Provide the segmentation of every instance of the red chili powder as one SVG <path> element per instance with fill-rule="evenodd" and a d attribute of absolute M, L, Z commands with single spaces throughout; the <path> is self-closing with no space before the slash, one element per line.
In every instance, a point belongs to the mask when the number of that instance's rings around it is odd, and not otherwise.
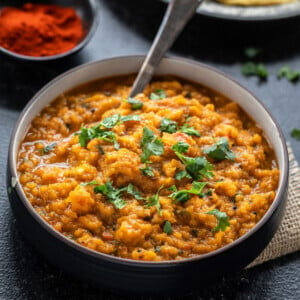
<path fill-rule="evenodd" d="M 62 7 L 57 5 L 44 5 L 27 3 L 22 8 L 4 7 L 0 13 L 0 46 L 14 52 L 25 55 L 38 57 L 39 56 L 48 56 L 55 55 L 66 52 L 75 47 L 81 40 L 84 34 L 82 21 L 73 8 Z"/>

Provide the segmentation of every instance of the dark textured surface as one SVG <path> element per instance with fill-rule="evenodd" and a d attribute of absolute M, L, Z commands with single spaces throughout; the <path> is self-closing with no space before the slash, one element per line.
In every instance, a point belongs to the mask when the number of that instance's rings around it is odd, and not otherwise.
<path fill-rule="evenodd" d="M 88 61 L 121 55 L 134 54 L 144 54 L 148 49 L 163 12 L 164 5 L 153 0 L 112 0 L 106 1 L 100 0 L 101 14 L 100 26 L 91 43 L 80 53 L 66 60 L 54 63 L 42 64 L 26 64 L 10 61 L 5 57 L 0 57 L 0 202 L 1 207 L 0 230 L 0 299 L 123 299 L 124 297 L 98 290 L 85 283 L 80 283 L 49 264 L 26 242 L 20 234 L 13 215 L 10 209 L 5 189 L 5 170 L 9 137 L 20 111 L 33 94 L 52 78 L 69 68 Z M 219 68 L 232 76 L 255 93 L 270 109 L 280 124 L 287 138 L 291 143 L 297 158 L 300 162 L 300 143 L 291 139 L 288 134 L 292 128 L 300 126 L 299 102 L 300 82 L 295 84 L 290 83 L 285 80 L 277 81 L 276 71 L 285 63 L 300 70 L 300 19 L 279 23 L 256 23 L 251 25 L 236 23 L 222 23 L 206 19 L 194 18 L 170 53 L 199 60 Z M 300 253 L 298 252 L 257 267 L 223 279 L 215 284 L 186 296 L 185 299 L 300 299 Z M 270 75 L 267 82 L 259 82 L 254 78 L 247 79 L 240 75 L 240 62 L 244 60 L 242 49 L 248 45 L 257 45 L 264 48 L 265 54 L 261 59 L 266 62 Z"/>

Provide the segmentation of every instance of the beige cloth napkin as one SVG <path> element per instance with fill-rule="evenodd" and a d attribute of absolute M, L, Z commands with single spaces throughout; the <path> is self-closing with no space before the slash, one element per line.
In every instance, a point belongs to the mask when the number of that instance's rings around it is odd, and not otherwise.
<path fill-rule="evenodd" d="M 290 174 L 289 181 L 288 197 L 287 201 L 285 214 L 283 218 L 282 222 L 273 238 L 269 244 L 265 249 L 252 263 L 247 266 L 247 268 L 254 266 L 281 256 L 290 253 L 300 250 L 300 181 L 300 170 L 297 162 L 290 147 L 288 147 L 290 165 L 289 176 Z"/>

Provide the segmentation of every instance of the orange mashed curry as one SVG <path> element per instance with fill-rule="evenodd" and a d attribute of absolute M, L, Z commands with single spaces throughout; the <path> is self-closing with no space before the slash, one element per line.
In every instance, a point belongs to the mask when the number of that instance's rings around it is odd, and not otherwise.
<path fill-rule="evenodd" d="M 147 87 L 144 93 L 128 99 L 133 77 L 129 76 L 92 82 L 60 96 L 34 119 L 20 147 L 18 158 L 19 180 L 28 199 L 39 214 L 60 233 L 88 248 L 108 254 L 129 259 L 154 261 L 183 259 L 210 252 L 232 242 L 246 233 L 262 218 L 274 200 L 279 178 L 279 173 L 273 151 L 268 144 L 261 131 L 237 104 L 209 89 L 171 77 L 158 78 Z"/>

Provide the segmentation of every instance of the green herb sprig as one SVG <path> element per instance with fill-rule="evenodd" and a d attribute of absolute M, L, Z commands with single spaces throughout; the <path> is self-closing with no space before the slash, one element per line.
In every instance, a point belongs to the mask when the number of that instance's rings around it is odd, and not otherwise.
<path fill-rule="evenodd" d="M 179 128 L 178 123 L 175 121 L 171 120 L 167 118 L 163 118 L 161 121 L 160 126 L 160 128 L 159 128 L 161 132 L 174 133 L 178 131 L 182 132 L 189 135 L 193 135 L 199 137 L 202 135 L 193 127 L 189 127 L 189 125 L 187 124 L 185 124 Z"/>
<path fill-rule="evenodd" d="M 172 146 L 172 150 L 174 151 L 177 156 L 185 166 L 186 172 L 195 180 L 199 180 L 205 178 L 203 177 L 211 178 L 215 175 L 211 172 L 213 170 L 213 166 L 209 163 L 205 157 L 189 157 L 182 154 L 186 153 L 188 149 L 189 145 L 183 142 L 180 142 Z"/>
<path fill-rule="evenodd" d="M 147 198 L 146 201 L 145 207 L 148 207 L 155 206 L 160 216 L 162 216 L 161 207 L 161 205 L 159 199 L 159 195 L 161 191 L 164 187 L 165 186 L 161 186 L 158 190 L 156 194 Z"/>
<path fill-rule="evenodd" d="M 216 160 L 221 161 L 225 159 L 230 160 L 234 160 L 235 158 L 235 154 L 229 148 L 229 143 L 227 138 L 220 138 L 215 144 L 203 150 L 203 153 Z"/>
<path fill-rule="evenodd" d="M 146 176 L 153 177 L 154 175 L 153 168 L 149 166 L 146 165 L 144 168 L 139 168 L 139 169 L 144 176 Z"/>
<path fill-rule="evenodd" d="M 230 226 L 229 219 L 226 213 L 224 212 L 222 212 L 217 209 L 214 209 L 206 213 L 206 214 L 213 215 L 217 218 L 217 222 L 218 222 L 216 227 L 212 230 L 213 232 L 220 231 L 225 231 L 227 227 L 229 227 Z"/>
<path fill-rule="evenodd" d="M 98 125 L 87 128 L 85 127 L 81 127 L 80 131 L 81 132 L 74 134 L 79 136 L 79 142 L 82 147 L 86 147 L 87 143 L 95 138 L 103 140 L 114 144 L 114 148 L 117 149 L 120 147 L 117 141 L 115 133 L 106 129 L 111 129 L 117 125 L 121 124 L 122 122 L 131 121 L 129 120 L 139 121 L 140 119 L 139 115 L 134 115 L 122 116 L 118 114 L 106 118 L 101 122 Z"/>
<path fill-rule="evenodd" d="M 123 187 L 118 189 L 118 188 L 113 187 L 112 183 L 109 179 L 105 184 L 99 186 L 97 181 L 93 181 L 80 184 L 83 186 L 90 185 L 94 185 L 94 193 L 97 194 L 101 193 L 102 194 L 106 197 L 108 201 L 112 203 L 117 209 L 121 209 L 126 206 L 126 201 L 121 197 L 123 192 L 125 192 L 133 196 L 135 199 L 140 200 L 145 200 L 141 195 L 139 191 L 136 190 L 132 184 L 127 185 L 129 186 Z"/>
<path fill-rule="evenodd" d="M 165 221 L 164 225 L 163 230 L 166 234 L 170 235 L 172 232 L 173 231 L 171 223 L 169 221 Z"/>
<path fill-rule="evenodd" d="M 160 100 L 166 98 L 167 96 L 164 90 L 160 89 L 158 89 L 156 90 L 150 94 L 150 99 L 153 100 Z"/>
<path fill-rule="evenodd" d="M 57 145 L 57 143 L 55 142 L 53 143 L 48 145 L 41 149 L 39 149 L 39 150 L 42 156 L 43 155 L 47 154 L 54 149 Z"/>
<path fill-rule="evenodd" d="M 142 109 L 143 105 L 143 102 L 139 100 L 129 97 L 127 100 L 127 102 L 131 105 L 131 109 L 133 110 L 137 110 Z"/>
<path fill-rule="evenodd" d="M 143 151 L 143 152 L 141 156 L 141 162 L 143 163 L 147 162 L 150 156 L 153 155 L 158 156 L 163 154 L 164 152 L 164 146 L 162 141 L 156 137 L 155 136 L 153 132 L 147 127 L 143 127 L 143 134 L 141 142 L 141 147 Z"/>
<path fill-rule="evenodd" d="M 294 82 L 298 80 L 300 76 L 300 72 L 298 71 L 293 70 L 288 66 L 284 66 L 280 68 L 277 74 L 277 76 L 280 80 L 282 77 L 286 77 L 289 81 Z"/>
<path fill-rule="evenodd" d="M 243 65 L 241 70 L 243 75 L 248 76 L 256 76 L 260 78 L 261 79 L 266 79 L 268 76 L 268 71 L 265 65 L 261 63 L 247 62 Z"/>
<path fill-rule="evenodd" d="M 297 140 L 300 141 L 300 129 L 294 128 L 291 132 L 291 137 L 292 137 Z"/>
<path fill-rule="evenodd" d="M 168 189 L 174 192 L 168 196 L 173 199 L 175 202 L 179 202 L 183 203 L 190 199 L 192 197 L 189 195 L 193 194 L 202 197 L 206 194 L 202 193 L 203 189 L 207 184 L 207 182 L 198 182 L 194 181 L 192 184 L 192 188 L 187 190 L 187 189 L 180 190 L 178 191 L 176 186 L 174 185 Z"/>

